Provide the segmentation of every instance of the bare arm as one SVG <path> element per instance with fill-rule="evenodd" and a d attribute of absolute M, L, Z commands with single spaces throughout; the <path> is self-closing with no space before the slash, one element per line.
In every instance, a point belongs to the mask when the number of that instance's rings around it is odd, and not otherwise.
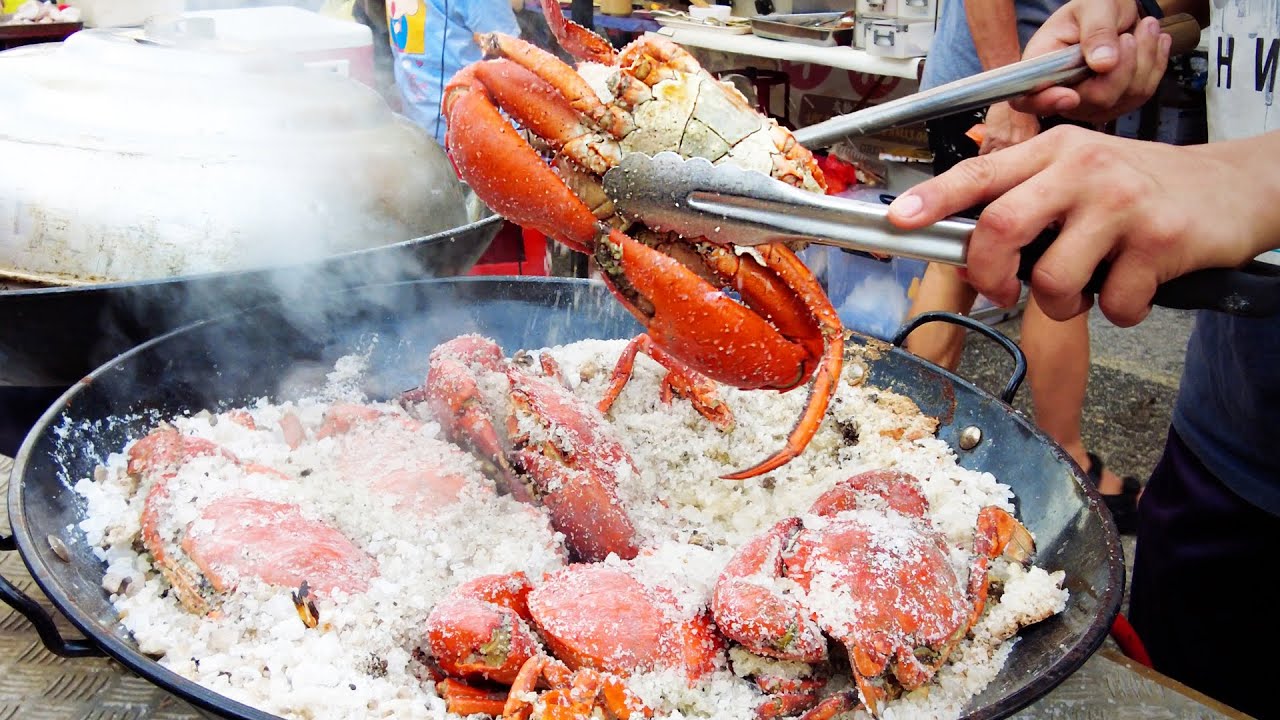
<path fill-rule="evenodd" d="M 966 18 L 977 54 L 984 70 L 994 69 L 1018 61 L 1023 53 L 1017 31 L 1017 20 L 1014 0 L 965 0 Z M 1035 115 L 1014 110 L 1006 101 L 992 105 L 988 110 L 981 147 L 982 155 L 1016 144 L 1036 135 L 1040 129 L 1039 121 Z"/>
<path fill-rule="evenodd" d="M 966 0 L 965 4 L 967 24 L 984 71 L 1010 64 L 1021 58 L 1022 50 L 1017 32 L 1017 22 L 1013 0 Z"/>

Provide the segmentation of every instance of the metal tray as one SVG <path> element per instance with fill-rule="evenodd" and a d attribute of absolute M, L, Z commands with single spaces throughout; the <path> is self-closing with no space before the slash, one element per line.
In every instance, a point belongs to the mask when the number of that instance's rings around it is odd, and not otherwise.
<path fill-rule="evenodd" d="M 751 17 L 751 32 L 756 36 L 776 40 L 787 41 L 823 47 L 850 46 L 854 44 L 856 26 L 836 27 L 828 25 L 843 17 L 853 20 L 853 12 L 823 12 L 758 16 Z"/>

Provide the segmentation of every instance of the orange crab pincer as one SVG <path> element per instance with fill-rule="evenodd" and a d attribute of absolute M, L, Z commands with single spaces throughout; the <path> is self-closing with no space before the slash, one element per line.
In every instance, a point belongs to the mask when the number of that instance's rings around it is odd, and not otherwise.
<path fill-rule="evenodd" d="M 557 0 L 543 0 L 544 11 L 560 44 L 583 61 L 577 72 L 549 53 L 516 38 L 495 34 L 477 36 L 488 58 L 461 70 L 445 90 L 448 151 L 461 177 L 498 213 L 592 257 L 611 291 L 645 328 L 636 345 L 649 352 L 678 379 L 669 385 L 697 395 L 700 375 L 743 389 L 792 390 L 813 379 L 806 407 L 782 448 L 753 467 L 724 476 L 739 479 L 767 473 L 801 454 L 821 423 L 842 366 L 843 328 L 819 282 L 790 249 L 780 244 L 759 246 L 743 255 L 730 246 L 648 230 L 618 218 L 600 185 L 600 176 L 629 152 L 673 151 L 763 171 L 799 187 L 822 193 L 826 182 L 812 155 L 783 127 L 755 111 L 739 92 L 705 72 L 688 52 L 662 37 L 647 34 L 616 53 L 600 36 L 565 20 Z M 694 396 L 695 408 L 721 427 L 727 423 L 717 402 Z M 629 376 L 632 353 L 627 353 L 615 372 L 615 385 L 602 410 Z M 504 112 L 534 138 L 529 142 L 503 115 Z M 584 76 L 602 76 L 596 88 Z"/>
<path fill-rule="evenodd" d="M 987 599 L 989 562 L 1000 556 L 1027 564 L 1035 548 L 1030 532 L 1004 510 L 993 505 L 979 510 L 968 580 L 959 577 L 951 565 L 949 544 L 927 519 L 928 503 L 915 477 L 896 471 L 872 471 L 847 479 L 819 498 L 810 509 L 810 519 L 788 518 L 742 548 L 727 565 L 713 592 L 712 611 L 722 633 L 758 655 L 814 663 L 827 658 L 826 636 L 846 647 L 860 697 L 874 716 L 885 700 L 928 683 L 981 615 Z M 831 696 L 805 717 L 827 717 L 855 706 L 858 698 L 850 692 Z M 804 592 L 792 594 L 786 587 L 792 583 Z"/>

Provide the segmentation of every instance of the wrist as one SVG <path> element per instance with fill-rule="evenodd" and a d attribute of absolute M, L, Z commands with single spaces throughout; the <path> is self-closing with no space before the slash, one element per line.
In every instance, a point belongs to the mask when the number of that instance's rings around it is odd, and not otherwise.
<path fill-rule="evenodd" d="M 1280 168 L 1268 160 L 1280 152 L 1280 131 L 1273 131 L 1257 137 L 1192 146 L 1187 149 L 1200 156 L 1202 168 L 1216 167 L 1218 172 L 1208 175 L 1214 178 L 1209 187 L 1217 187 L 1230 198 L 1224 211 L 1225 215 L 1237 214 L 1249 223 L 1242 230 L 1242 241 L 1248 243 L 1246 250 L 1249 258 L 1272 249 L 1280 249 L 1280 204 L 1273 202 L 1280 194 Z M 1247 183 L 1239 183 L 1241 177 L 1249 178 Z"/>

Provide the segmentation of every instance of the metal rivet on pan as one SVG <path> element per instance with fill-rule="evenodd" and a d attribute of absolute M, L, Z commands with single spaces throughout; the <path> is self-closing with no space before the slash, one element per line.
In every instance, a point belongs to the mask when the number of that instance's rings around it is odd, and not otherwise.
<path fill-rule="evenodd" d="M 966 451 L 971 450 L 977 446 L 982 440 L 982 430 L 976 426 L 967 426 L 960 431 L 959 436 L 959 445 L 961 449 Z"/>
<path fill-rule="evenodd" d="M 47 541 L 51 549 L 58 558 L 65 562 L 70 562 L 70 554 L 68 549 L 60 538 L 51 534 L 47 536 Z"/>

